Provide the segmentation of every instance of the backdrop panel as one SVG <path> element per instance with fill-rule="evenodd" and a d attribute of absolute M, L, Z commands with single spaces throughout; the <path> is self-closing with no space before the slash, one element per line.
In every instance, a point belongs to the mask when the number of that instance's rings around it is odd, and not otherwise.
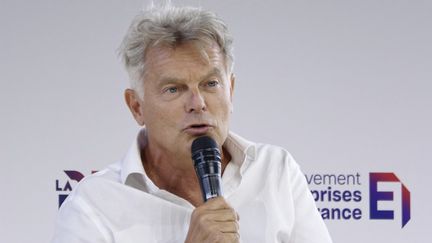
<path fill-rule="evenodd" d="M 227 1 L 172 1 L 177 5 L 201 6 L 216 12 L 226 20 L 235 37 L 235 71 L 237 78 L 234 100 L 234 115 L 231 129 L 253 141 L 280 145 L 290 151 L 302 167 L 321 212 L 335 242 L 391 242 L 396 243 L 425 242 L 429 219 L 432 215 L 430 206 L 431 196 L 428 184 L 432 142 L 432 83 L 432 2 L 419 0 L 405 1 L 368 0 L 364 1 Z M 148 1 L 94 1 L 48 0 L 34 1 L 2 0 L 0 7 L 0 51 L 1 159 L 0 233 L 3 242 L 47 242 L 51 236 L 59 203 L 70 191 L 81 177 L 116 161 L 125 154 L 138 129 L 123 100 L 123 91 L 128 85 L 127 76 L 115 52 L 132 18 Z M 392 192 L 393 200 L 382 201 L 383 192 Z M 384 219 L 383 210 L 393 211 L 393 219 Z"/>

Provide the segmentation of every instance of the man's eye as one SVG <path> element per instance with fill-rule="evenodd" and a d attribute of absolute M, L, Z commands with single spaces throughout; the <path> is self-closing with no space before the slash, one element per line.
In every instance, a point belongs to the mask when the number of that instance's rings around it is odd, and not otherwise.
<path fill-rule="evenodd" d="M 218 81 L 213 80 L 211 81 L 210 81 L 206 84 L 210 87 L 214 87 L 218 85 L 220 83 Z"/>
<path fill-rule="evenodd" d="M 166 89 L 165 92 L 174 93 L 175 93 L 179 90 L 178 89 L 177 87 L 170 87 Z"/>

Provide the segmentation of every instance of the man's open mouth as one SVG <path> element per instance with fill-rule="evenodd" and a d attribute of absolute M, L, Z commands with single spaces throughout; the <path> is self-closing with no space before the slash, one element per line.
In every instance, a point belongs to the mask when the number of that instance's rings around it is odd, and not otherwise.
<path fill-rule="evenodd" d="M 185 129 L 183 130 L 187 133 L 196 136 L 198 136 L 206 134 L 212 127 L 211 125 L 207 124 L 192 124 Z"/>
<path fill-rule="evenodd" d="M 197 124 L 189 126 L 191 128 L 199 128 L 208 127 L 208 125 L 204 124 Z"/>

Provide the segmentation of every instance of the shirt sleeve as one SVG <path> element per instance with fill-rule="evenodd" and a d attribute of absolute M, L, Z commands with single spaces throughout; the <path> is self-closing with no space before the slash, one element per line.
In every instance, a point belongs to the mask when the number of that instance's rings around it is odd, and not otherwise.
<path fill-rule="evenodd" d="M 295 216 L 294 225 L 290 239 L 284 242 L 295 243 L 332 243 L 331 238 L 322 218 L 317 209 L 313 198 L 305 178 L 298 165 L 291 156 L 290 158 L 289 169 L 289 178 L 291 187 L 293 203 L 294 203 L 294 218 Z"/>
<path fill-rule="evenodd" d="M 54 234 L 51 243 L 108 243 L 112 241 L 109 233 L 99 220 L 96 214 L 82 198 L 76 196 L 71 199 L 65 201 L 60 209 L 58 214 Z"/>

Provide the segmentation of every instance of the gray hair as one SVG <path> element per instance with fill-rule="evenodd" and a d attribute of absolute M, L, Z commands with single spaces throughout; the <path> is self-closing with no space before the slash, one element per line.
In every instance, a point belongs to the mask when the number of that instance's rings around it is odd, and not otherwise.
<path fill-rule="evenodd" d="M 234 60 L 233 61 L 232 45 L 233 39 L 229 32 L 225 23 L 215 13 L 197 8 L 187 7 L 176 7 L 168 5 L 161 7 L 152 7 L 139 13 L 132 22 L 125 36 L 119 51 L 130 78 L 131 88 L 135 89 L 140 95 L 143 95 L 142 84 L 145 68 L 145 55 L 149 48 L 158 45 L 166 45 L 174 47 L 186 41 L 197 41 L 200 43 L 208 43 L 209 40 L 215 42 L 219 47 L 225 58 L 226 65 L 228 73 L 232 71 Z"/>

